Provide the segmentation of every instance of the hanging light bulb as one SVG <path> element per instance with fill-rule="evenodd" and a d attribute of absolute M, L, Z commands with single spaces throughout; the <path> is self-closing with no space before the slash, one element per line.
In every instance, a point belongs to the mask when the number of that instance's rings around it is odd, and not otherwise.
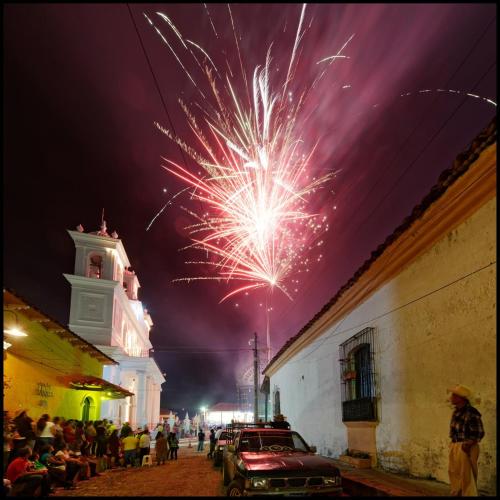
<path fill-rule="evenodd" d="M 22 337 L 29 336 L 24 332 L 19 325 L 18 317 L 16 313 L 13 311 L 8 309 L 4 309 L 4 314 L 9 313 L 14 314 L 16 323 L 15 326 L 8 328 L 4 328 L 4 334 L 5 334 L 16 337 Z"/>
<path fill-rule="evenodd" d="M 4 333 L 7 333 L 5 334 L 13 336 L 18 337 L 23 337 L 27 336 L 27 334 L 17 327 L 13 327 L 15 328 L 5 329 L 4 328 Z"/>

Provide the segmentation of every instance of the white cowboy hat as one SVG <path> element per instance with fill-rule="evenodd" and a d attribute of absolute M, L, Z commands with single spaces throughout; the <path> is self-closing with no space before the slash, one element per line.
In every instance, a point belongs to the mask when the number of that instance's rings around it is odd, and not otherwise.
<path fill-rule="evenodd" d="M 459 384 L 447 389 L 447 392 L 457 395 L 468 400 L 471 400 L 473 396 L 473 392 L 472 391 L 469 387 Z"/>

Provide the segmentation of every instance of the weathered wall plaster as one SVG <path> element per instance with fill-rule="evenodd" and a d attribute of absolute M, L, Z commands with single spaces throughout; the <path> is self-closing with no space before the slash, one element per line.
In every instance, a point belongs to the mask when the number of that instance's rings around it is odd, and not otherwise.
<path fill-rule="evenodd" d="M 448 482 L 448 429 L 452 408 L 447 401 L 446 388 L 459 383 L 468 385 L 481 396 L 482 402 L 477 407 L 482 414 L 486 435 L 482 442 L 479 460 L 479 489 L 491 494 L 496 494 L 496 200 L 495 197 L 414 261 L 398 275 L 293 357 L 271 377 L 271 386 L 279 386 L 281 393 L 281 411 L 310 444 L 315 444 L 322 455 L 338 457 L 347 447 L 347 428 L 342 422 L 339 359 L 339 345 L 367 326 L 375 328 L 375 366 L 377 381 L 379 422 L 376 428 L 377 463 L 383 468 Z"/>

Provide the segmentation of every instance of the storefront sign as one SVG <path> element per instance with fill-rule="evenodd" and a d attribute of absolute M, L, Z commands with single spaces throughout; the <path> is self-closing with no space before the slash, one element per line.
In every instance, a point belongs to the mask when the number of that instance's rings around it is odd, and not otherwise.
<path fill-rule="evenodd" d="M 50 384 L 42 383 L 38 383 L 37 386 L 36 390 L 36 394 L 43 397 L 53 397 L 54 393 L 53 395 L 52 387 Z"/>

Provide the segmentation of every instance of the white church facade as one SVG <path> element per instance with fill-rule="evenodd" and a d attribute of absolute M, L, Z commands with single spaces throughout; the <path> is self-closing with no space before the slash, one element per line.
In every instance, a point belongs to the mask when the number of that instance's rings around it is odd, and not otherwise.
<path fill-rule="evenodd" d="M 101 418 L 107 418 L 120 425 L 124 422 L 129 422 L 133 428 L 146 425 L 153 426 L 159 421 L 161 385 L 165 382 L 164 376 L 150 353 L 152 346 L 148 336 L 153 323 L 150 316 L 138 298 L 139 281 L 134 271 L 130 269 L 130 263 L 122 242 L 116 233 L 108 234 L 104 220 L 99 231 L 85 234 L 82 225 L 78 226 L 77 231 L 68 231 L 74 242 L 76 250 L 74 274 L 63 274 L 71 285 L 71 301 L 69 328 L 119 363 L 119 365 L 105 366 L 103 374 L 103 378 L 130 391 L 134 396 L 119 400 L 104 400 L 101 406 Z"/>

